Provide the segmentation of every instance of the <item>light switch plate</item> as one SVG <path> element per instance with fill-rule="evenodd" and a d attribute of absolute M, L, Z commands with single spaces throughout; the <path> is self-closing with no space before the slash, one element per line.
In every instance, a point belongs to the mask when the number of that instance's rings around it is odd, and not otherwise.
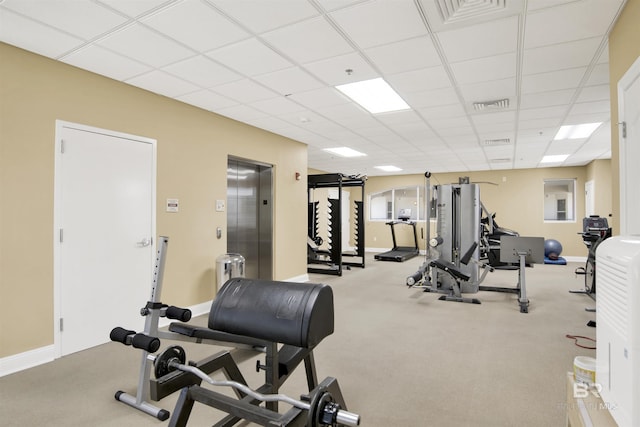
<path fill-rule="evenodd" d="M 216 200 L 216 211 L 219 212 L 223 212 L 225 209 L 225 201 L 223 200 Z"/>

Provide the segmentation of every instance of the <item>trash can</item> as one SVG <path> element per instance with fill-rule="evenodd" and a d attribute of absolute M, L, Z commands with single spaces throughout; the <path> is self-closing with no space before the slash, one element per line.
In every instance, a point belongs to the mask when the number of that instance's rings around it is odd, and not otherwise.
<path fill-rule="evenodd" d="M 244 271 L 245 259 L 242 255 L 234 253 L 229 253 L 219 256 L 216 260 L 216 275 L 217 279 L 216 288 L 218 291 L 222 285 L 232 278 L 240 277 L 244 277 Z"/>

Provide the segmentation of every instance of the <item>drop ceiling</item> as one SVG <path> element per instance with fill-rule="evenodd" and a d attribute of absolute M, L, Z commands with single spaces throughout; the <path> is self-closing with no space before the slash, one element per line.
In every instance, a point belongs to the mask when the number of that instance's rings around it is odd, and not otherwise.
<path fill-rule="evenodd" d="M 0 0 L 0 41 L 308 144 L 308 167 L 347 174 L 387 175 L 374 166 L 392 165 L 402 169 L 401 174 L 451 172 L 585 165 L 595 159 L 610 158 L 610 112 L 607 37 L 626 0 L 154 0 Z M 334 86 L 379 77 L 384 78 L 412 108 L 408 110 L 372 115 L 341 94 Z M 561 125 L 604 122 L 590 138 L 566 141 L 552 140 Z M 341 158 L 322 149 L 344 146 L 367 154 L 359 158 Z M 564 162 L 550 165 L 539 163 L 544 155 L 570 154 Z"/>

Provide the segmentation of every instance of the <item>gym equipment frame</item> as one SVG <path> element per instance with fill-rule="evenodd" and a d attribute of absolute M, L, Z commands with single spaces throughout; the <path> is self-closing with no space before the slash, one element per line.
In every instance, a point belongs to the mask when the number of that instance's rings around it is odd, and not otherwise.
<path fill-rule="evenodd" d="M 363 202 L 366 177 L 348 177 L 341 174 L 319 174 L 308 176 L 308 245 L 307 249 L 308 259 L 308 272 L 313 273 L 329 274 L 341 276 L 344 265 L 348 269 L 352 266 L 365 268 L 365 251 L 364 206 Z M 343 188 L 360 188 L 360 200 L 354 200 L 354 230 L 353 240 L 355 244 L 355 251 L 343 251 L 342 244 L 342 193 Z M 321 249 L 322 244 L 325 243 L 320 235 L 319 224 L 319 201 L 313 198 L 315 189 L 337 189 L 337 198 L 327 198 L 328 206 L 327 217 L 328 223 L 326 233 L 328 250 Z"/>
<path fill-rule="evenodd" d="M 198 363 L 190 362 L 187 366 L 185 350 L 178 346 L 171 347 L 156 356 L 151 354 L 159 349 L 160 339 L 115 327 L 111 335 L 112 340 L 142 349 L 150 373 L 152 366 L 156 378 L 152 383 L 152 397 L 161 398 L 178 390 L 182 391 L 170 422 L 171 426 L 186 426 L 194 402 L 199 402 L 226 412 L 227 416 L 214 425 L 220 427 L 234 425 L 243 419 L 267 426 L 312 426 L 339 425 L 354 426 L 359 424 L 360 416 L 348 412 L 336 380 L 330 377 L 318 384 L 311 352 L 323 339 L 334 332 L 333 294 L 330 286 L 319 284 L 265 281 L 237 278 L 226 281 L 212 304 L 207 327 L 192 327 L 202 339 L 223 334 L 243 340 L 262 342 L 273 350 L 267 353 L 266 367 L 257 363 L 257 369 L 277 368 L 274 379 L 267 375 L 266 382 L 255 391 L 249 388 L 229 351 L 222 351 Z M 308 395 L 301 402 L 278 393 L 278 388 L 303 359 L 307 368 Z M 203 380 L 214 386 L 230 386 L 235 389 L 237 400 L 199 386 Z M 283 414 L 278 413 L 278 401 L 294 405 L 293 409 Z M 207 374 L 220 370 L 228 380 L 218 382 Z M 257 407 L 262 402 L 266 402 L 266 408 Z M 115 396 L 119 398 L 124 393 L 120 392 Z"/>
<path fill-rule="evenodd" d="M 170 411 L 155 406 L 150 401 L 157 401 L 181 389 L 185 384 L 172 382 L 168 383 L 159 383 L 151 377 L 152 365 L 151 354 L 159 349 L 160 339 L 232 347 L 233 356 L 243 360 L 253 356 L 265 354 L 267 362 L 263 365 L 258 363 L 259 369 L 265 370 L 265 383 L 271 385 L 271 390 L 276 391 L 285 382 L 289 375 L 300 363 L 304 361 L 308 384 L 310 390 L 317 385 L 317 379 L 312 349 L 299 349 L 292 346 L 285 345 L 280 348 L 272 342 L 186 324 L 191 318 L 191 310 L 166 305 L 160 302 L 165 262 L 169 238 L 160 235 L 152 283 L 151 298 L 139 313 L 146 318 L 144 330 L 140 333 L 120 327 L 113 328 L 110 335 L 111 340 L 143 350 L 141 358 L 137 387 L 135 395 L 120 391 L 114 395 L 117 400 L 163 421 L 170 417 Z M 181 321 L 171 323 L 168 331 L 158 329 L 160 316 Z"/>
<path fill-rule="evenodd" d="M 526 292 L 526 285 L 525 272 L 528 264 L 540 263 L 544 263 L 544 238 L 540 237 L 525 237 L 503 236 L 500 240 L 500 261 L 508 263 L 518 263 L 518 282 L 516 288 L 511 288 L 487 286 L 479 286 L 479 290 L 509 293 L 517 294 L 521 313 L 528 313 L 529 302 Z"/>
<path fill-rule="evenodd" d="M 425 261 L 415 273 L 407 277 L 406 282 L 407 287 L 421 289 L 425 292 L 443 293 L 439 300 L 480 304 L 480 299 L 463 297 L 462 293 L 476 293 L 480 290 L 513 293 L 517 293 L 521 313 L 528 313 L 529 301 L 526 296 L 525 266 L 539 261 L 540 250 L 542 246 L 542 262 L 544 255 L 544 239 L 535 237 L 522 238 L 517 236 L 502 235 L 500 239 L 500 263 L 520 272 L 516 288 L 507 288 L 481 285 L 488 273 L 494 271 L 494 267 L 479 260 L 480 246 L 482 242 L 481 215 L 485 210 L 480 200 L 480 190 L 478 184 L 470 183 L 468 177 L 461 177 L 458 184 L 437 185 L 433 187 L 434 194 L 431 200 L 430 172 L 426 172 L 426 197 L 430 206 L 426 209 L 427 217 L 427 253 Z M 429 227 L 433 209 L 437 219 L 437 237 L 431 239 Z"/>

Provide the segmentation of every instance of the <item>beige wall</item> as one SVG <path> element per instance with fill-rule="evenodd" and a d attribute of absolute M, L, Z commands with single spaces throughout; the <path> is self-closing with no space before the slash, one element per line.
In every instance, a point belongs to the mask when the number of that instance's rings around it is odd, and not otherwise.
<path fill-rule="evenodd" d="M 487 210 L 496 213 L 496 220 L 499 225 L 517 231 L 524 236 L 538 236 L 555 239 L 563 244 L 563 256 L 586 256 L 586 250 L 581 238 L 576 234 L 582 230 L 582 219 L 585 213 L 584 198 L 584 187 L 589 166 L 581 167 L 553 168 L 474 172 L 435 174 L 431 177 L 431 185 L 438 184 L 457 183 L 460 176 L 468 176 L 471 182 L 485 183 L 480 185 L 481 199 Z M 545 179 L 560 179 L 558 178 L 576 179 L 576 221 L 567 223 L 545 223 L 543 219 L 543 184 Z M 413 185 L 424 185 L 425 181 L 424 175 L 402 175 L 387 177 L 370 177 L 367 182 L 366 191 L 367 195 L 397 187 Z M 366 221 L 366 248 L 390 248 L 392 244 L 391 234 L 388 226 L 383 222 Z M 596 197 L 601 207 L 608 213 L 612 209 L 605 207 L 610 188 L 605 180 L 596 184 Z M 410 227 L 396 227 L 398 245 L 406 245 L 411 242 Z M 421 237 L 426 235 L 426 230 L 422 231 L 425 223 L 418 223 L 419 247 L 425 249 L 425 240 Z M 607 160 L 597 169 L 606 169 Z M 599 179 L 600 173 L 593 177 Z"/>
<path fill-rule="evenodd" d="M 640 55 L 640 0 L 627 0 L 625 7 L 609 36 L 609 67 L 611 110 L 612 185 L 613 217 L 611 223 L 614 235 L 619 234 L 620 196 L 619 163 L 619 149 L 618 104 L 617 83 L 629 68 Z"/>
<path fill-rule="evenodd" d="M 595 214 L 607 218 L 610 223 L 612 220 L 613 213 L 612 190 L 612 172 L 611 159 L 605 160 L 597 160 L 590 163 L 587 167 L 587 181 L 593 180 L 595 184 Z"/>
<path fill-rule="evenodd" d="M 227 156 L 231 155 L 274 165 L 274 279 L 283 280 L 306 274 L 306 179 L 294 180 L 295 171 L 305 174 L 307 167 L 307 150 L 305 145 L 133 87 L 0 43 L 0 304 L 0 358 L 53 344 L 53 235 L 54 143 L 56 119 L 157 139 L 157 233 L 171 237 L 164 279 L 163 300 L 179 306 L 190 306 L 212 299 L 215 291 L 215 258 L 226 251 L 226 241 L 215 238 L 215 228 L 226 226 L 226 213 L 215 212 L 215 199 L 226 199 L 226 174 Z M 180 198 L 180 213 L 166 214 L 163 206 L 166 198 Z"/>

